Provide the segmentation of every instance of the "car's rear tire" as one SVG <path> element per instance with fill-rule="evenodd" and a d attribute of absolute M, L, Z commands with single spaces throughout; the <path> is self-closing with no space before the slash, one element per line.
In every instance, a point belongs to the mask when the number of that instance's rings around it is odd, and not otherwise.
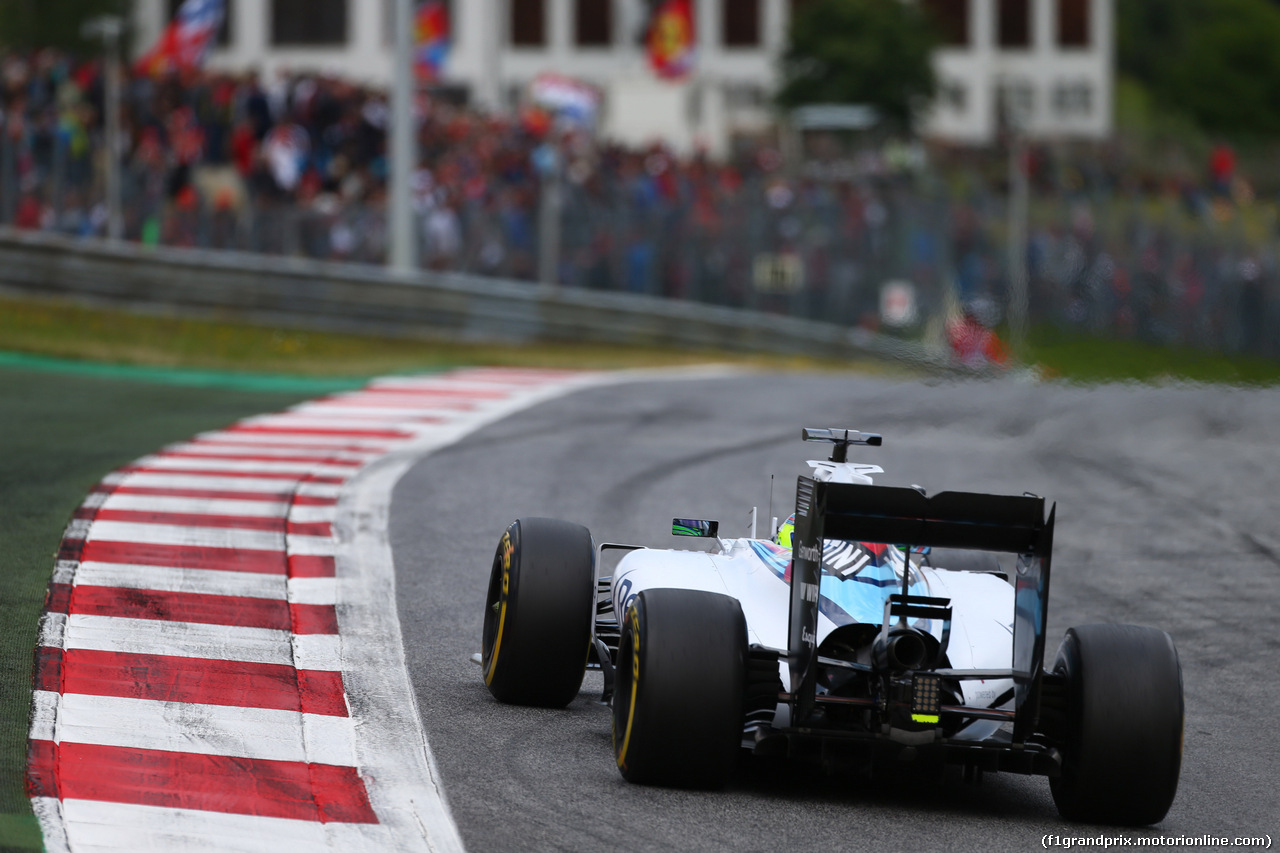
<path fill-rule="evenodd" d="M 616 762 L 624 778 L 631 782 L 679 787 L 720 788 L 731 778 L 741 745 L 747 645 L 746 623 L 739 602 L 732 597 L 708 592 L 676 589 L 651 589 L 640 592 L 624 613 L 613 700 L 613 739 Z"/>
<path fill-rule="evenodd" d="M 1172 638 L 1163 631 L 1139 626 L 1100 624 L 1069 628 L 1057 655 L 1054 670 L 1063 676 L 1066 691 L 1065 726 L 1062 733 L 1063 775 L 1050 781 L 1054 801 L 1063 818 L 1088 823 L 1141 826 L 1157 823 L 1165 817 L 1174 799 L 1180 772 L 1184 719 L 1184 705 L 1180 663 Z"/>
<path fill-rule="evenodd" d="M 481 662 L 485 684 L 494 697 L 505 703 L 550 707 L 564 707 L 577 696 L 584 677 L 594 614 L 594 549 L 588 529 L 559 519 L 521 518 L 510 525 L 499 542 L 492 567 L 485 612 Z"/>

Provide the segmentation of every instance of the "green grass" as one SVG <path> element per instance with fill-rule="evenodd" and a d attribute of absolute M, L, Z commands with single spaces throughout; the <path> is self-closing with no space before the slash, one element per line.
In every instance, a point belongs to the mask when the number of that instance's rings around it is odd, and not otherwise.
<path fill-rule="evenodd" d="M 1255 356 L 1221 354 L 1184 346 L 1160 346 L 1132 341 L 1099 339 L 1090 337 L 1067 335 L 1048 326 L 1032 330 L 1024 349 L 1024 361 L 1038 365 L 1041 374 L 1046 378 L 1086 384 L 1105 382 L 1141 382 L 1145 383 L 1192 382 L 1266 386 L 1280 383 L 1280 362 Z"/>
<path fill-rule="evenodd" d="M 104 474 L 164 445 L 249 415 L 279 410 L 312 394 L 240 391 L 206 387 L 192 387 L 45 371 L 0 369 L 0 519 L 0 618 L 4 627 L 0 634 L 0 849 L 40 849 L 39 835 L 23 787 L 33 657 L 38 619 L 63 529 L 72 512 Z"/>
<path fill-rule="evenodd" d="M 28 299 L 0 296 L 0 350 L 12 353 L 115 364 L 196 370 L 263 373 L 287 376 L 359 379 L 384 374 L 444 369 L 466 365 L 492 365 L 588 369 L 613 369 L 676 366 L 715 362 L 784 369 L 855 369 L 878 372 L 898 370 L 873 359 L 855 362 L 785 356 L 590 344 L 548 344 L 508 345 L 393 338 L 270 328 L 239 322 L 150 315 L 87 307 L 65 301 Z"/>

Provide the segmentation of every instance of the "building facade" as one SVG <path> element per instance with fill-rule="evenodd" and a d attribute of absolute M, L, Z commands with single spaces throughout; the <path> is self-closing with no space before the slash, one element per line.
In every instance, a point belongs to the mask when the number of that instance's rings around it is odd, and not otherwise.
<path fill-rule="evenodd" d="M 939 25 L 944 39 L 934 58 L 940 91 L 925 124 L 926 133 L 937 138 L 967 144 L 989 144 L 1003 127 L 1016 126 L 1034 138 L 1104 139 L 1112 132 L 1114 87 L 1114 0 L 923 0 Z"/>
<path fill-rule="evenodd" d="M 734 134 L 759 132 L 776 120 L 770 104 L 790 16 L 804 0 L 694 0 L 698 57 L 695 72 L 685 81 L 674 83 L 657 79 L 648 67 L 641 36 L 650 6 L 648 0 L 450 0 L 453 40 L 443 79 L 485 110 L 509 110 L 518 104 L 531 79 L 549 70 L 592 84 L 603 93 L 600 128 L 605 135 L 638 145 L 659 138 L 684 151 L 698 146 L 722 154 Z M 989 144 L 1004 125 L 1017 124 L 1031 136 L 1103 138 L 1112 130 L 1114 0 L 907 0 L 925 5 L 946 36 L 934 59 L 941 93 L 925 119 L 925 135 L 962 144 Z M 228 0 L 227 22 L 209 62 L 213 68 L 240 71 L 255 69 L 267 79 L 282 71 L 332 73 L 384 85 L 391 77 L 393 0 Z M 181 0 L 135 0 L 135 44 L 142 51 L 155 40 Z"/>

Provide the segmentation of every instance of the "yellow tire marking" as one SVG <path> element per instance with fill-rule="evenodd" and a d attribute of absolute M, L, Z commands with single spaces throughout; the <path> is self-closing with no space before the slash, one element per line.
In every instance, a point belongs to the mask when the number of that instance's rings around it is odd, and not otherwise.
<path fill-rule="evenodd" d="M 628 619 L 633 636 L 632 647 L 632 687 L 626 726 L 623 737 L 622 743 L 617 756 L 617 765 L 622 769 L 626 770 L 626 758 L 633 726 L 638 689 L 639 669 L 639 635 L 638 614 L 634 606 L 628 611 Z"/>
<path fill-rule="evenodd" d="M 507 609 L 507 598 L 509 590 L 511 561 L 514 549 L 511 543 L 509 532 L 505 532 L 500 544 L 503 557 L 503 570 L 498 619 L 499 623 L 493 648 L 489 657 L 488 665 L 484 671 L 484 679 L 487 686 L 492 682 L 495 672 L 503 636 Z"/>

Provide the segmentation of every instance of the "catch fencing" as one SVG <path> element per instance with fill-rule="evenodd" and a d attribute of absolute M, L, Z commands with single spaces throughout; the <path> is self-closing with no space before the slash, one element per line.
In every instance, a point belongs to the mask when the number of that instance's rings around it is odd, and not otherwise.
<path fill-rule="evenodd" d="M 150 248 L 136 244 L 0 228 L 0 290 L 14 294 L 67 298 L 147 311 L 171 310 L 190 315 L 240 319 L 272 325 L 411 338 L 447 338 L 466 341 L 555 341 L 720 351 L 794 354 L 846 360 L 870 354 L 928 364 L 938 360 L 922 347 L 828 323 L 705 305 L 693 312 L 681 301 L 439 272 L 400 275 L 377 266 L 326 262 L 233 251 Z"/>
<path fill-rule="evenodd" d="M 728 184 L 721 173 L 597 170 L 579 174 L 571 168 L 558 177 L 456 197 L 424 196 L 417 213 L 424 279 L 461 293 L 503 293 L 514 305 L 616 305 L 609 297 L 656 297 L 698 303 L 704 317 L 711 308 L 751 310 L 782 318 L 844 327 L 817 336 L 824 341 L 858 328 L 860 338 L 911 343 L 941 352 L 944 322 L 966 307 L 988 326 L 1004 322 L 1011 299 L 1008 201 L 1000 188 L 974 180 L 951 185 L 924 171 L 787 177 L 762 170 L 743 170 Z M 1025 247 L 1030 322 L 1076 334 L 1280 358 L 1280 239 L 1267 207 L 1217 199 L 1128 194 L 1115 187 L 1084 186 L 1076 191 L 1035 192 L 1032 197 Z M 388 238 L 383 205 L 344 201 L 334 192 L 304 200 L 251 192 L 229 167 L 199 169 L 187 193 L 169 197 L 163 176 L 143 169 L 125 173 L 125 236 L 146 246 L 230 250 L 279 258 L 340 261 L 346 278 L 381 280 Z M 69 236 L 103 233 L 103 211 L 92 151 L 76 155 L 63 145 L 32 153 L 0 139 L 0 223 Z M 493 306 L 469 317 L 461 327 L 540 335 L 559 322 L 540 307 L 537 320 L 515 321 Z M 525 284 L 549 270 L 559 289 Z M 732 345 L 733 335 L 713 334 L 707 342 Z M 238 254 L 237 270 L 259 263 Z M 667 306 L 671 318 L 685 318 L 689 312 Z M 278 303 L 271 313 L 296 310 Z"/>

